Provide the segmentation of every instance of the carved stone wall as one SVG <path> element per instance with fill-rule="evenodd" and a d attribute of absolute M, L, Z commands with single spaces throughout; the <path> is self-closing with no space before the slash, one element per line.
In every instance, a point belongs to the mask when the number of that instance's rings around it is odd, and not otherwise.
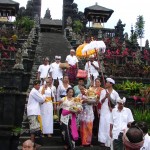
<path fill-rule="evenodd" d="M 34 18 L 36 15 L 37 13 L 40 18 L 41 16 L 41 0 L 32 0 L 33 2 L 33 14 Z"/>
<path fill-rule="evenodd" d="M 63 13 L 62 17 L 63 15 L 62 22 L 63 28 L 64 30 L 67 24 L 66 21 L 69 15 L 72 19 L 73 8 L 72 10 L 72 5 L 74 1 L 75 0 L 63 0 Z"/>

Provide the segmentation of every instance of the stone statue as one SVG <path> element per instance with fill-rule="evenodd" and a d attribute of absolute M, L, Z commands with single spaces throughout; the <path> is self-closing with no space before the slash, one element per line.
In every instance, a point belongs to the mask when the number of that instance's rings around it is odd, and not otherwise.
<path fill-rule="evenodd" d="M 137 64 L 141 64 L 142 63 L 141 58 L 141 52 L 139 48 L 136 52 L 135 57 L 135 63 Z"/>
<path fill-rule="evenodd" d="M 111 41 L 111 46 L 112 48 L 116 48 L 117 46 L 117 45 L 115 41 L 114 36 Z"/>
<path fill-rule="evenodd" d="M 147 39 L 145 43 L 145 49 L 149 49 L 149 40 Z"/>
<path fill-rule="evenodd" d="M 76 42 L 78 45 L 84 42 L 84 41 L 81 40 L 83 39 L 82 36 L 79 34 L 77 34 L 77 42 Z"/>
<path fill-rule="evenodd" d="M 35 26 L 35 27 L 39 28 L 40 26 L 40 19 L 37 13 L 34 18 Z"/>
<path fill-rule="evenodd" d="M 124 35 L 125 41 L 129 40 L 128 39 L 128 35 L 127 31 Z"/>
<path fill-rule="evenodd" d="M 77 36 L 75 32 L 71 32 L 72 41 L 73 40 L 77 40 Z"/>
<path fill-rule="evenodd" d="M 28 50 L 27 50 L 27 47 L 29 47 L 29 45 L 28 45 L 30 43 L 26 42 L 23 44 L 23 46 L 22 46 L 22 55 L 23 57 L 28 57 Z M 30 42 L 30 41 L 29 41 Z M 31 44 L 31 43 L 30 44 Z M 31 45 L 30 45 L 31 46 Z"/>
<path fill-rule="evenodd" d="M 2 25 L 2 29 L 5 33 L 7 29 L 7 28 L 5 24 Z"/>
<path fill-rule="evenodd" d="M 99 30 L 98 33 L 98 39 L 102 39 L 103 34 L 102 36 L 102 30 Z"/>
<path fill-rule="evenodd" d="M 24 68 L 22 62 L 22 50 L 19 48 L 16 54 L 16 63 L 13 68 L 14 69 L 18 69 L 23 70 Z"/>
<path fill-rule="evenodd" d="M 125 50 L 126 46 L 126 44 L 125 40 L 122 44 L 122 48 L 121 49 L 122 51 Z"/>
<path fill-rule="evenodd" d="M 98 52 L 98 59 L 100 63 L 98 64 L 100 65 L 99 68 L 100 66 L 99 70 L 101 73 L 105 73 L 104 60 L 104 55 L 101 50 Z"/>
<path fill-rule="evenodd" d="M 115 27 L 115 35 L 116 37 L 120 37 L 120 40 L 124 41 L 122 40 L 124 40 L 124 36 L 123 32 L 124 30 L 125 24 L 122 24 L 122 20 L 121 22 L 120 18 L 116 26 Z"/>
<path fill-rule="evenodd" d="M 25 7 L 20 7 L 18 12 L 17 15 L 17 19 L 16 20 L 26 15 L 26 11 Z"/>
<path fill-rule="evenodd" d="M 72 28 L 72 19 L 69 15 L 66 21 L 67 23 L 67 28 Z"/>

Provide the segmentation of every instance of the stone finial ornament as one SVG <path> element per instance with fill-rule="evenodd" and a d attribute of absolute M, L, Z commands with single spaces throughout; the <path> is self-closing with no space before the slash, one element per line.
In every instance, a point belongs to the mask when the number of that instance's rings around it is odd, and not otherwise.
<path fill-rule="evenodd" d="M 23 70 L 24 68 L 22 62 L 22 52 L 21 48 L 19 48 L 16 54 L 16 63 L 13 68 L 14 69 L 18 69 Z"/>

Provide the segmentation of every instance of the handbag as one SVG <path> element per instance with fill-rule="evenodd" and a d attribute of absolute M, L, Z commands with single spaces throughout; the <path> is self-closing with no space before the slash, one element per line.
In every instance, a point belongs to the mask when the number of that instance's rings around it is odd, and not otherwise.
<path fill-rule="evenodd" d="M 83 79 L 87 78 L 87 71 L 79 69 L 77 73 L 77 76 L 75 77 L 80 78 L 85 78 Z"/>

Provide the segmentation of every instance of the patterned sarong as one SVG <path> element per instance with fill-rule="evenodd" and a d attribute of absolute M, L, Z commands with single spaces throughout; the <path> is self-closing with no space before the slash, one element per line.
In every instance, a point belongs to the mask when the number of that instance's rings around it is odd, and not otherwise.
<path fill-rule="evenodd" d="M 93 122 L 89 122 L 81 121 L 80 127 L 80 131 L 82 143 L 82 145 L 91 145 L 92 135 Z"/>
<path fill-rule="evenodd" d="M 69 69 L 67 69 L 67 74 L 69 78 L 69 81 L 72 83 L 74 83 L 76 79 L 77 71 L 77 66 L 76 65 L 72 66 L 71 67 L 71 64 Z"/>
<path fill-rule="evenodd" d="M 29 124 L 30 129 L 30 133 L 35 133 L 36 131 L 40 131 L 40 124 L 38 120 L 38 116 L 34 115 L 30 116 L 28 116 Z"/>

